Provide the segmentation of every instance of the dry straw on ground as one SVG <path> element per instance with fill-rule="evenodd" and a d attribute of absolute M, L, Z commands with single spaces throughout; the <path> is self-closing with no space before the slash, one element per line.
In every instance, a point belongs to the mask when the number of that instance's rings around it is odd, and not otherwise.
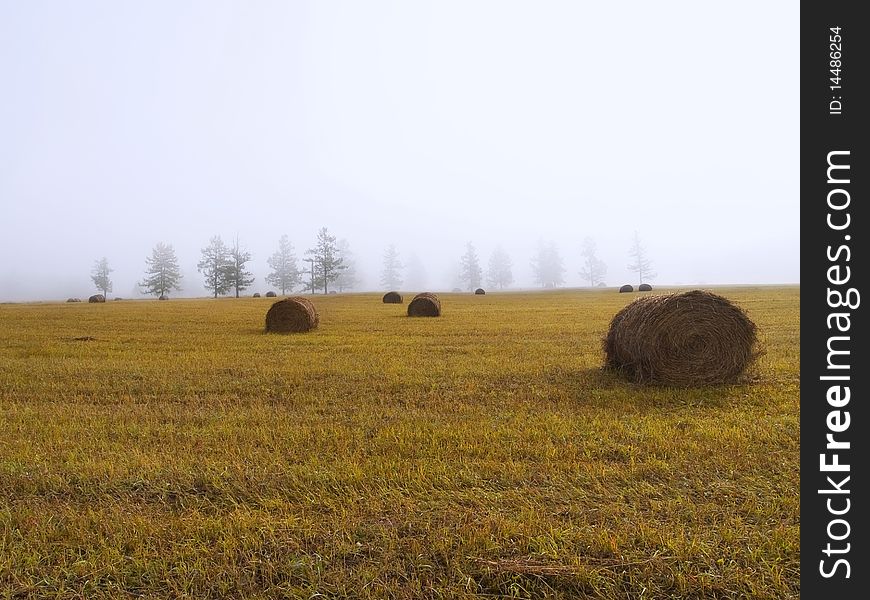
<path fill-rule="evenodd" d="M 641 297 L 629 304 L 613 317 L 604 343 L 606 368 L 618 370 L 635 382 L 687 387 L 737 382 L 757 357 L 756 340 L 756 326 L 741 309 L 725 298 L 709 292 L 697 290 L 683 293 Z"/>
<path fill-rule="evenodd" d="M 311 301 L 303 297 L 291 297 L 275 302 L 269 309 L 266 316 L 266 332 L 288 333 L 297 332 L 305 332 L 316 328 L 319 324 L 319 315 Z"/>
<path fill-rule="evenodd" d="M 619 293 L 622 293 L 633 292 L 634 290 L 633 286 L 632 286 L 628 284 L 621 286 L 619 289 Z"/>
<path fill-rule="evenodd" d="M 424 292 L 415 296 L 409 304 L 407 313 L 409 317 L 437 317 L 441 315 L 441 304 L 439 299 L 434 293 Z"/>
<path fill-rule="evenodd" d="M 639 285 L 638 290 L 639 291 L 643 292 L 644 291 L 652 291 L 652 286 L 649 284 L 644 283 Z"/>
<path fill-rule="evenodd" d="M 88 300 L 89 303 L 104 303 L 106 300 L 105 296 L 101 294 L 97 294 L 90 296 Z"/>
<path fill-rule="evenodd" d="M 399 304 L 403 303 L 403 299 L 402 295 L 395 291 L 391 291 L 384 294 L 382 299 L 383 303 L 390 303 Z"/>
<path fill-rule="evenodd" d="M 482 288 L 477 288 L 474 292 L 475 295 L 485 295 L 486 293 L 484 289 Z"/>

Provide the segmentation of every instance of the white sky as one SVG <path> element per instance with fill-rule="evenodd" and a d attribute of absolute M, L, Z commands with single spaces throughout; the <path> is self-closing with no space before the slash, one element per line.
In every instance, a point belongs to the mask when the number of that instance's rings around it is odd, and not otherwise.
<path fill-rule="evenodd" d="M 582 240 L 592 235 L 607 266 L 609 286 L 637 280 L 626 268 L 632 232 L 638 230 L 659 275 L 653 284 L 799 282 L 799 6 L 793 2 L 667 2 L 493 1 L 405 2 L 181 1 L 0 1 L 0 256 L 0 300 L 49 299 L 94 293 L 89 276 L 94 261 L 105 255 L 114 269 L 115 295 L 129 297 L 156 242 L 173 243 L 185 274 L 184 295 L 206 295 L 195 265 L 212 234 L 238 238 L 253 253 L 254 291 L 265 291 L 266 259 L 286 232 L 301 258 L 322 225 L 351 244 L 367 289 L 377 289 L 384 248 L 394 242 L 405 262 L 415 253 L 427 271 L 429 289 L 449 288 L 466 241 L 474 242 L 484 266 L 497 243 L 511 254 L 517 286 L 532 286 L 530 259 L 539 241 L 556 241 L 566 262 L 566 286 L 581 286 Z"/>

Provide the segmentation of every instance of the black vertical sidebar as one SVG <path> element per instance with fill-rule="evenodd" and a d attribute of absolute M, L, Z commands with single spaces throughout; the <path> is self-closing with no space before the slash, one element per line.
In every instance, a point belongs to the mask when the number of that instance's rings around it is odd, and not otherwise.
<path fill-rule="evenodd" d="M 801 489 L 801 596 L 805 598 L 866 598 L 870 587 L 870 534 L 866 525 L 870 502 L 870 471 L 867 467 L 870 444 L 868 381 L 870 377 L 866 315 L 870 296 L 861 298 L 868 268 L 866 236 L 870 236 L 870 227 L 866 215 L 868 167 L 866 112 L 870 110 L 865 82 L 870 72 L 867 50 L 870 22 L 857 16 L 858 3 L 812 2 L 801 6 L 801 168 Z"/>

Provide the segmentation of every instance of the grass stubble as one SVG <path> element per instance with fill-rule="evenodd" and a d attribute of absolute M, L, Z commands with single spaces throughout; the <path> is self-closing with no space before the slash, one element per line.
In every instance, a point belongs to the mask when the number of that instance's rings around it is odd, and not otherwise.
<path fill-rule="evenodd" d="M 745 308 L 758 327 L 764 352 L 748 384 L 690 389 L 637 386 L 602 370 L 602 340 L 612 316 L 634 296 L 599 290 L 440 296 L 448 308 L 440 319 L 408 319 L 402 305 L 385 305 L 375 293 L 315 298 L 321 328 L 300 335 L 264 335 L 261 324 L 268 305 L 257 299 L 134 301 L 120 303 L 0 305 L 0 598 L 312 598 L 473 598 L 799 598 L 799 287 L 737 287 L 715 289 Z"/>

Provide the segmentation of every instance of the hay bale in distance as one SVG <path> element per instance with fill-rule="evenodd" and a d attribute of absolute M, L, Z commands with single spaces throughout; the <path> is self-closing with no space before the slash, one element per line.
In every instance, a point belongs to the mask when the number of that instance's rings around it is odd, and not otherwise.
<path fill-rule="evenodd" d="M 403 296 L 399 293 L 395 291 L 390 291 L 383 295 L 382 301 L 384 303 L 399 304 L 403 304 Z"/>
<path fill-rule="evenodd" d="M 645 284 L 640 284 L 638 288 L 638 291 L 642 292 L 647 291 L 652 291 L 652 286 L 649 284 L 647 284 L 643 283 Z"/>
<path fill-rule="evenodd" d="M 311 301 L 303 297 L 289 297 L 274 303 L 267 312 L 265 326 L 265 332 L 284 333 L 305 332 L 316 328 L 319 324 L 319 315 Z"/>
<path fill-rule="evenodd" d="M 441 314 L 441 304 L 439 298 L 434 293 L 424 292 L 416 295 L 408 305 L 407 314 L 410 317 L 439 317 Z"/>
<path fill-rule="evenodd" d="M 252 295 L 253 298 L 260 298 L 261 296 L 261 294 L 257 292 Z"/>
<path fill-rule="evenodd" d="M 477 288 L 474 292 L 475 295 L 484 295 L 486 294 L 485 290 L 481 288 Z"/>
<path fill-rule="evenodd" d="M 168 296 L 164 295 L 160 295 L 157 300 L 164 301 L 168 300 Z"/>
<path fill-rule="evenodd" d="M 81 302 L 81 299 L 77 298 L 68 298 L 66 302 L 68 303 Z"/>
<path fill-rule="evenodd" d="M 633 286 L 632 286 L 628 284 L 621 286 L 619 289 L 619 293 L 624 293 L 633 292 L 634 290 Z"/>
<path fill-rule="evenodd" d="M 124 299 L 121 297 L 116 297 L 112 300 L 117 301 L 121 301 Z"/>
<path fill-rule="evenodd" d="M 606 368 L 618 370 L 634 382 L 687 387 L 737 382 L 745 371 L 759 355 L 756 346 L 756 327 L 743 310 L 721 296 L 705 291 L 695 290 L 676 294 L 640 297 L 626 306 L 613 317 L 604 344 Z"/>
<path fill-rule="evenodd" d="M 96 294 L 89 297 L 88 300 L 89 303 L 103 303 L 107 300 L 103 294 Z"/>
<path fill-rule="evenodd" d="M 274 291 L 270 291 L 266 293 L 265 296 L 266 297 L 272 298 L 277 297 L 277 295 Z"/>

